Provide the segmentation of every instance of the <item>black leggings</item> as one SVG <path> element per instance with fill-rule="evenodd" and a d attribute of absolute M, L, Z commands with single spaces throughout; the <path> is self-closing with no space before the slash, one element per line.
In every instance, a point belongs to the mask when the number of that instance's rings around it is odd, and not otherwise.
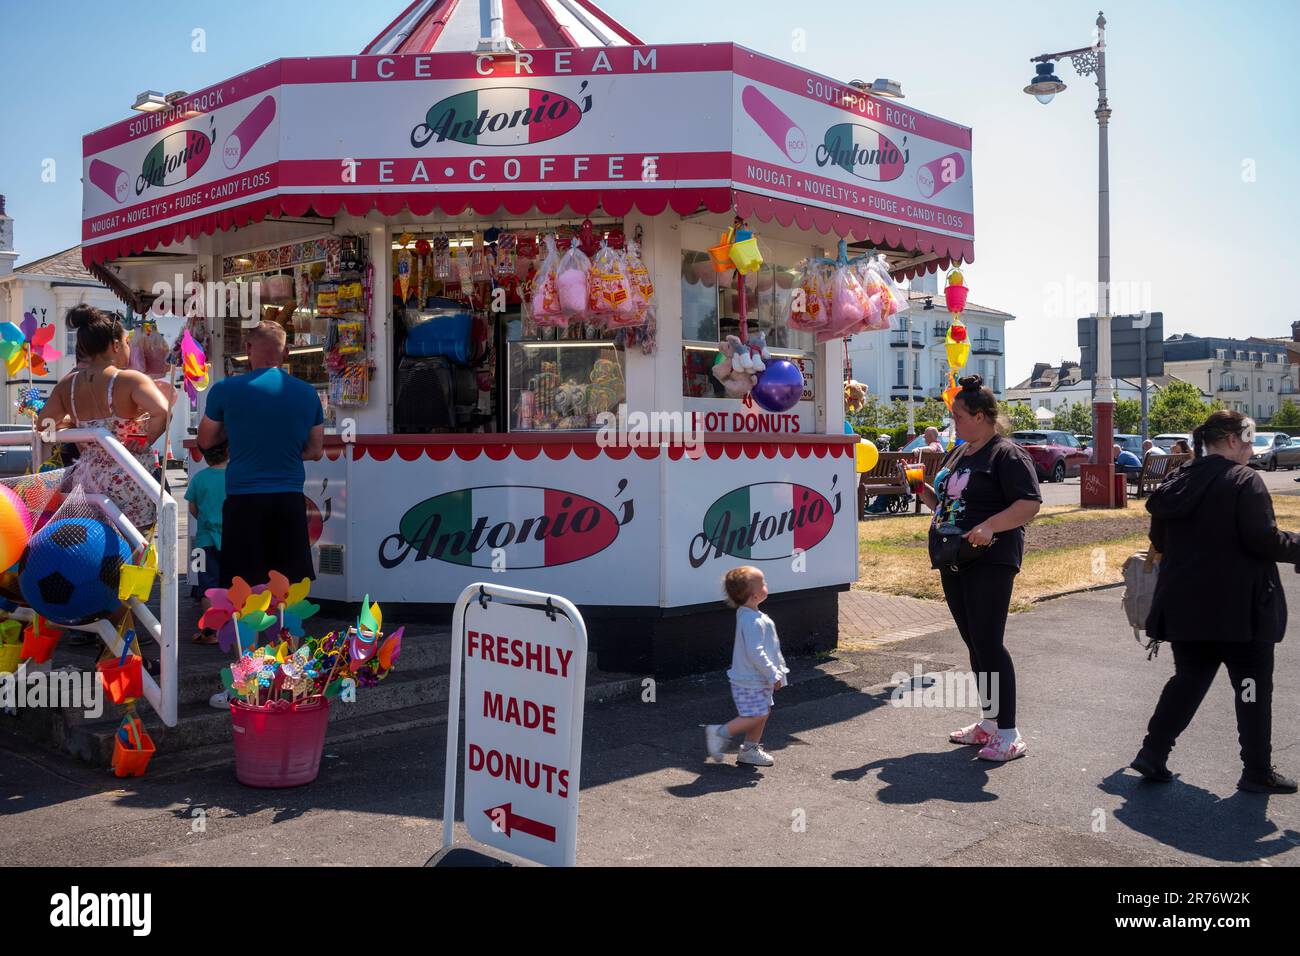
<path fill-rule="evenodd" d="M 1142 749 L 1161 764 L 1166 759 L 1180 734 L 1186 729 L 1217 674 L 1221 664 L 1226 665 L 1234 699 L 1241 757 L 1246 775 L 1260 777 L 1267 775 L 1271 765 L 1271 706 L 1275 645 L 1270 642 L 1215 642 L 1171 642 L 1175 673 L 1165 685 L 1149 724 Z M 1244 699 L 1243 680 L 1253 680 L 1253 700 Z"/>
<path fill-rule="evenodd" d="M 980 692 L 983 716 L 992 720 L 995 716 L 999 729 L 1016 727 L 1016 691 L 1014 665 L 1004 645 L 1004 632 L 1017 568 L 1005 565 L 987 564 L 977 561 L 958 571 L 940 569 L 945 597 L 961 636 L 967 647 Z"/>

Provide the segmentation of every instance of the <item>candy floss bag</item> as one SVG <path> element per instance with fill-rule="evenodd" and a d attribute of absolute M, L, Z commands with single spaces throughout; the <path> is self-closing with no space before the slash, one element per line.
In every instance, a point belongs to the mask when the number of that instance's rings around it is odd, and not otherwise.
<path fill-rule="evenodd" d="M 818 341 L 822 342 L 844 337 L 863 330 L 878 327 L 879 315 L 879 304 L 877 300 L 875 315 L 872 315 L 872 302 L 863 288 L 853 267 L 848 265 L 836 266 L 831 281 L 830 312 L 829 322 L 818 334 Z"/>
<path fill-rule="evenodd" d="M 575 237 L 570 243 L 570 247 L 560 259 L 556 271 L 556 285 L 558 292 L 561 310 L 567 318 L 583 320 L 587 316 L 589 304 L 589 275 L 591 268 L 591 263 L 587 256 L 580 250 L 578 241 Z"/>
<path fill-rule="evenodd" d="M 867 325 L 867 330 L 888 330 L 891 326 L 890 318 L 909 309 L 908 293 L 893 278 L 883 257 L 878 257 L 858 265 L 858 277 L 871 303 L 871 324 Z"/>
<path fill-rule="evenodd" d="M 603 239 L 600 248 L 592 261 L 592 319 L 613 328 L 638 324 L 643 320 L 639 317 L 631 284 L 621 251 L 610 248 Z"/>
<path fill-rule="evenodd" d="M 557 282 L 557 271 L 560 259 L 553 234 L 545 237 L 545 251 L 540 265 L 534 278 L 531 293 L 528 298 L 533 320 L 538 326 L 567 326 L 567 318 L 561 307 Z"/>
<path fill-rule="evenodd" d="M 797 329 L 805 331 L 818 331 L 825 328 L 829 320 L 829 305 L 826 294 L 827 283 L 824 266 L 805 260 L 802 267 L 798 284 L 791 298 L 790 324 Z"/>

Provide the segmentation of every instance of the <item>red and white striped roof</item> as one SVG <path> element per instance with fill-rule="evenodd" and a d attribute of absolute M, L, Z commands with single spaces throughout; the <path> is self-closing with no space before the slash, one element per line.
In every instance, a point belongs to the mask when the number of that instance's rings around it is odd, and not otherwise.
<path fill-rule="evenodd" d="M 589 0 L 499 0 L 502 22 L 501 33 L 524 49 L 642 45 L 641 40 Z M 364 55 L 382 55 L 472 51 L 479 48 L 481 40 L 492 37 L 492 0 L 415 0 L 360 52 Z"/>

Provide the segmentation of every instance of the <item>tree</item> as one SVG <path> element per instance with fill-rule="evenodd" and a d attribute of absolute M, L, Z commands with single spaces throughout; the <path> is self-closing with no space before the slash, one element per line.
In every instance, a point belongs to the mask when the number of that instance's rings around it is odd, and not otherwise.
<path fill-rule="evenodd" d="M 1151 430 L 1155 433 L 1188 433 L 1203 422 L 1215 407 L 1205 402 L 1198 387 L 1190 383 L 1179 380 L 1173 380 L 1157 394 L 1149 409 L 1149 419 Z"/>
<path fill-rule="evenodd" d="M 1036 429 L 1038 424 L 1035 415 L 1028 405 L 1019 402 L 1009 403 L 1004 401 L 999 403 L 1001 412 L 1006 415 L 1010 422 L 1013 431 L 1030 430 Z"/>
<path fill-rule="evenodd" d="M 1115 403 L 1114 416 L 1115 432 L 1126 434 L 1134 434 L 1138 432 L 1141 424 L 1141 399 L 1120 399 Z"/>
<path fill-rule="evenodd" d="M 1300 426 L 1300 410 L 1291 399 L 1283 399 L 1279 408 L 1270 421 L 1270 425 L 1289 427 Z"/>
<path fill-rule="evenodd" d="M 1054 429 L 1074 434 L 1087 434 L 1091 432 L 1092 428 L 1091 407 L 1084 402 L 1072 402 L 1067 404 L 1057 411 L 1053 424 Z"/>

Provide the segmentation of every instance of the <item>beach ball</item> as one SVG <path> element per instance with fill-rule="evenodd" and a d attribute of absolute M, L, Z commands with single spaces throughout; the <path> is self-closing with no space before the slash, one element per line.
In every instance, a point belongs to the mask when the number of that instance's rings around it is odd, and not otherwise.
<path fill-rule="evenodd" d="M 0 484 L 0 568 L 9 568 L 20 558 L 30 539 L 33 525 L 32 515 L 23 500 L 8 486 Z"/>
<path fill-rule="evenodd" d="M 784 412 L 794 407 L 802 397 L 804 386 L 803 373 L 792 363 L 783 359 L 776 359 L 766 363 L 766 369 L 760 373 L 751 393 L 753 400 L 763 409 L 770 412 Z"/>
<path fill-rule="evenodd" d="M 56 520 L 46 525 L 34 535 L 19 565 L 19 584 L 26 603 L 51 622 L 62 625 L 81 625 L 110 613 L 122 605 L 118 596 L 121 565 L 130 561 L 131 553 L 126 543 L 114 528 L 103 520 L 90 517 L 74 517 Z"/>
<path fill-rule="evenodd" d="M 879 461 L 879 452 L 877 446 L 869 440 L 863 439 L 855 447 L 855 469 L 857 473 L 865 473 L 871 471 Z"/>

